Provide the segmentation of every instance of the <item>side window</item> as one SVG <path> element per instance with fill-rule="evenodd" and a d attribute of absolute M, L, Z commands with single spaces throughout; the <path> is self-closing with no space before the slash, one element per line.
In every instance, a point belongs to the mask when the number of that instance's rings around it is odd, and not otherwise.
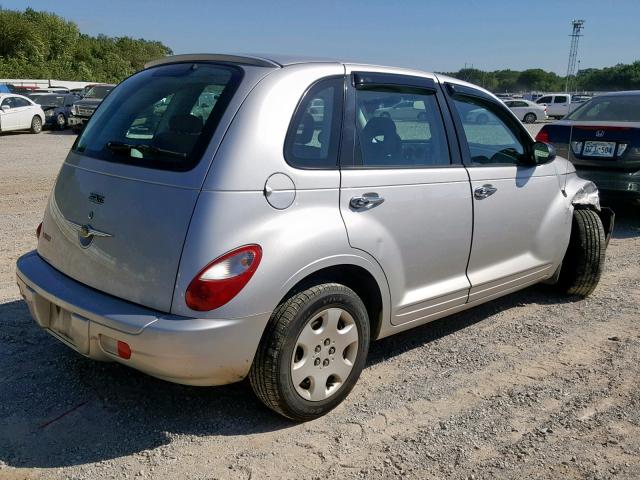
<path fill-rule="evenodd" d="M 13 104 L 13 108 L 24 107 L 32 106 L 30 105 L 32 104 L 28 101 L 24 99 L 16 97 L 16 98 L 12 99 L 14 100 Z"/>
<path fill-rule="evenodd" d="M 299 168 L 334 169 L 338 167 L 338 153 L 342 120 L 342 110 L 344 91 L 344 77 L 326 79 L 319 81 L 308 90 L 300 102 L 292 119 L 285 142 L 284 154 L 286 162 L 294 167 Z"/>
<path fill-rule="evenodd" d="M 474 97 L 457 95 L 453 98 L 455 107 L 459 115 L 470 152 L 472 164 L 518 164 L 525 153 L 525 147 L 518 137 L 520 133 L 512 123 L 512 119 L 498 106 Z"/>
<path fill-rule="evenodd" d="M 561 95 L 560 96 L 556 96 L 554 99 L 554 103 L 561 103 L 561 104 L 569 102 L 567 96 Z"/>
<path fill-rule="evenodd" d="M 450 159 L 446 136 L 441 115 L 435 95 L 427 92 L 417 92 L 390 91 L 386 90 L 356 90 L 356 136 L 355 167 L 379 167 L 416 168 L 449 165 Z"/>
<path fill-rule="evenodd" d="M 9 108 L 13 108 L 13 101 L 12 97 L 8 97 L 3 100 L 1 105 L 0 106 L 8 106 Z"/>
<path fill-rule="evenodd" d="M 526 107 L 528 106 L 526 102 L 520 101 L 516 102 L 515 101 L 513 106 L 518 107 Z"/>
<path fill-rule="evenodd" d="M 535 102 L 540 104 L 543 103 L 552 103 L 552 97 L 550 96 L 543 96 Z"/>

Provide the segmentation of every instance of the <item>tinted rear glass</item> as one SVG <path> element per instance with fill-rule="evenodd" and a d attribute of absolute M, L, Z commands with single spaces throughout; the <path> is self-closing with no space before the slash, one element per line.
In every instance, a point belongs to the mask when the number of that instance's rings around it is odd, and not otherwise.
<path fill-rule="evenodd" d="M 568 120 L 587 121 L 608 121 L 631 122 L 640 122 L 640 95 L 621 95 L 619 96 L 608 96 L 596 97 L 582 105 L 566 117 Z"/>
<path fill-rule="evenodd" d="M 140 72 L 124 81 L 102 103 L 77 141 L 74 150 L 89 156 L 115 162 L 129 163 L 152 168 L 183 170 L 191 169 L 199 160 L 240 81 L 242 73 L 238 67 L 201 63 L 186 63 L 161 66 Z"/>
<path fill-rule="evenodd" d="M 55 106 L 59 107 L 64 105 L 64 96 L 54 95 L 40 95 L 32 98 L 34 102 L 44 106 Z"/>

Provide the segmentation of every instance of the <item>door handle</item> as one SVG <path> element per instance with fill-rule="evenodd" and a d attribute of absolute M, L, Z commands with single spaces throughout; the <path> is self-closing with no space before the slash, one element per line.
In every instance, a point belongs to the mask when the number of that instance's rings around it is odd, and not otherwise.
<path fill-rule="evenodd" d="M 364 193 L 362 196 L 355 196 L 350 199 L 350 206 L 355 209 L 369 209 L 374 207 L 383 203 L 385 199 L 374 192 Z"/>
<path fill-rule="evenodd" d="M 497 188 L 490 184 L 486 184 L 481 187 L 476 188 L 474 191 L 474 198 L 480 200 L 488 197 L 494 194 L 497 190 Z"/>

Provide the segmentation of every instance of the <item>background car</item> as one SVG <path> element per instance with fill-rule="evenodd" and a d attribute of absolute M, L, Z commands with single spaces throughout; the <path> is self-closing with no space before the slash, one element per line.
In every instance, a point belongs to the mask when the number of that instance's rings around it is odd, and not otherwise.
<path fill-rule="evenodd" d="M 579 175 L 594 182 L 601 191 L 640 198 L 640 91 L 628 91 L 600 95 L 584 103 L 563 120 L 544 126 L 538 134 L 536 140 L 553 144 L 559 154 L 569 159 L 574 165 Z"/>
<path fill-rule="evenodd" d="M 102 101 L 115 86 L 112 84 L 95 84 L 97 85 L 92 85 L 82 97 L 81 99 L 74 103 L 71 113 L 67 121 L 72 128 L 74 132 L 79 133 Z"/>
<path fill-rule="evenodd" d="M 505 100 L 504 103 L 519 119 L 525 123 L 534 123 L 537 121 L 543 121 L 547 119 L 546 106 L 540 105 L 530 101 L 521 99 L 513 100 Z"/>
<path fill-rule="evenodd" d="M 545 95 L 536 100 L 535 104 L 547 106 L 547 116 L 554 118 L 562 118 L 577 108 L 581 104 L 572 102 L 572 97 L 570 94 L 563 93 L 559 94 L 551 94 Z"/>
<path fill-rule="evenodd" d="M 68 123 L 68 119 L 71 114 L 71 110 L 74 103 L 81 99 L 79 96 L 74 94 L 52 94 L 34 94 L 29 96 L 33 101 L 41 106 L 45 114 L 45 125 L 51 127 L 61 129 L 65 129 Z"/>
<path fill-rule="evenodd" d="M 415 105 L 413 100 L 406 100 L 397 103 L 390 107 L 384 107 L 377 109 L 378 115 L 392 118 L 394 120 L 414 120 L 419 119 L 421 120 L 425 118 L 424 105 Z"/>
<path fill-rule="evenodd" d="M 20 130 L 31 130 L 32 133 L 41 133 L 45 120 L 45 115 L 41 107 L 25 96 L 13 94 L 0 94 L 0 132 Z"/>

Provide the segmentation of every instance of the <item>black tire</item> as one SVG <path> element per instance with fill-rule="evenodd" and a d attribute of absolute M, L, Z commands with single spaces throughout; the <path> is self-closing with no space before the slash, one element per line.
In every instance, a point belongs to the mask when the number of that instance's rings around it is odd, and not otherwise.
<path fill-rule="evenodd" d="M 574 211 L 571 234 L 569 245 L 563 261 L 558 282 L 558 287 L 567 294 L 585 297 L 591 294 L 598 284 L 604 266 L 606 246 L 606 238 L 602 223 L 597 213 L 591 210 L 578 209 Z"/>
<path fill-rule="evenodd" d="M 524 118 L 524 123 L 532 124 L 536 122 L 537 120 L 537 118 L 536 114 L 529 112 L 531 113 L 527 113 Z"/>
<path fill-rule="evenodd" d="M 59 130 L 63 130 L 66 128 L 67 122 L 65 117 L 63 113 L 59 113 L 56 118 L 56 126 Z"/>
<path fill-rule="evenodd" d="M 353 290 L 336 283 L 328 283 L 312 287 L 294 295 L 279 305 L 273 313 L 261 340 L 249 374 L 249 381 L 257 397 L 268 407 L 287 418 L 297 421 L 308 421 L 324 415 L 341 403 L 356 383 L 365 364 L 369 346 L 370 328 L 367 312 L 363 303 Z M 358 345 L 353 366 L 347 378 L 333 394 L 324 400 L 312 401 L 305 399 L 297 392 L 292 379 L 291 369 L 294 352 L 300 334 L 314 316 L 324 310 L 336 307 L 345 311 L 353 318 L 358 334 Z"/>
<path fill-rule="evenodd" d="M 39 115 L 35 115 L 32 119 L 30 131 L 35 134 L 38 134 L 42 132 L 42 120 Z"/>

